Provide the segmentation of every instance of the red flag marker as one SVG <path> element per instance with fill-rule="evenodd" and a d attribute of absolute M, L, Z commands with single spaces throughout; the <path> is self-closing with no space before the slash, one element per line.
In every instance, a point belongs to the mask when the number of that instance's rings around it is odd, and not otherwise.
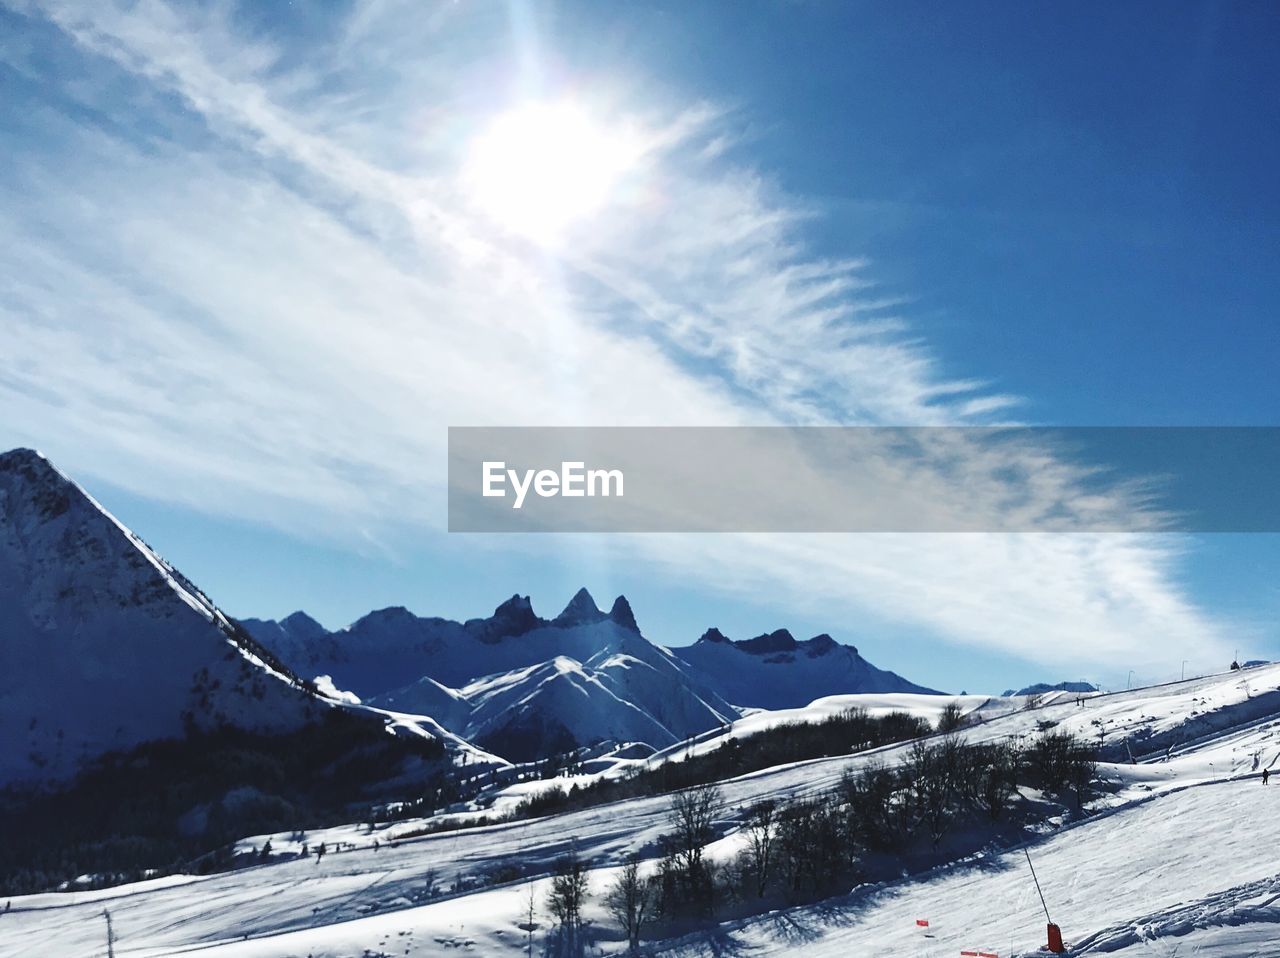
<path fill-rule="evenodd" d="M 929 927 L 929 920 L 917 919 L 915 924 L 920 927 Z"/>

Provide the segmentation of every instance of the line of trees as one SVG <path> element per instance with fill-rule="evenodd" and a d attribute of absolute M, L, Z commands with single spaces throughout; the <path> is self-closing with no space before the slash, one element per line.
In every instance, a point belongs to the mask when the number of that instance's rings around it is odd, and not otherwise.
<path fill-rule="evenodd" d="M 934 730 L 926 720 L 900 710 L 875 716 L 860 708 L 851 708 L 816 722 L 789 722 L 740 738 L 729 738 L 713 750 L 667 762 L 650 769 L 638 770 L 624 779 L 602 779 L 584 786 L 550 788 L 528 798 L 514 811 L 517 818 L 559 813 L 617 800 L 669 793 L 691 788 L 783 764 L 854 753 L 930 735 Z"/>
<path fill-rule="evenodd" d="M 720 836 L 717 825 L 729 817 L 717 786 L 707 783 L 673 794 L 660 857 L 648 873 L 637 856 L 628 857 L 604 893 L 603 904 L 635 953 L 646 929 L 658 937 L 679 934 L 717 919 L 830 897 L 865 877 L 863 870 L 871 860 L 901 862 L 909 852 L 929 856 L 958 824 L 972 826 L 972 836 L 990 835 L 993 824 L 1009 818 L 1023 786 L 1082 804 L 1096 772 L 1096 748 L 1064 732 L 1046 731 L 1027 743 L 967 743 L 954 734 L 930 742 L 915 740 L 902 763 L 890 766 L 876 760 L 846 773 L 833 789 L 787 801 L 765 801 L 733 814 L 742 831 L 742 846 L 733 861 L 717 863 L 706 850 Z M 548 907 L 557 922 L 555 954 L 580 955 L 582 910 L 587 896 L 586 874 L 577 856 L 569 856 L 557 866 Z"/>
<path fill-rule="evenodd" d="M 586 785 L 556 786 L 529 796 L 508 812 L 460 820 L 428 821 L 412 829 L 396 833 L 400 839 L 563 813 L 614 801 L 671 793 L 783 764 L 850 754 L 926 736 L 935 731 L 926 720 L 902 711 L 873 715 L 854 707 L 816 722 L 789 722 L 739 738 L 729 738 L 711 751 L 688 755 L 647 769 L 634 769 L 624 778 L 599 779 Z M 426 816 L 462 794 L 438 788 L 433 799 L 429 796 L 377 814 L 379 822 Z M 948 706 L 936 730 L 946 731 L 964 724 L 958 706 Z M 534 770 L 533 777 L 545 779 L 559 773 L 558 759 L 547 759 Z M 570 755 L 569 771 L 577 767 L 578 760 Z"/>
<path fill-rule="evenodd" d="M 193 733 L 186 738 L 153 742 L 99 757 L 72 783 L 58 791 L 0 789 L 0 821 L 4 822 L 0 851 L 0 897 L 44 891 L 83 875 L 95 876 L 92 886 L 104 886 L 181 871 L 210 871 L 250 862 L 234 859 L 234 842 L 242 836 L 340 824 L 350 821 L 351 807 L 364 801 L 371 783 L 392 782 L 414 767 L 444 775 L 450 770 L 442 741 L 387 735 L 381 723 L 343 710 L 329 710 L 317 721 L 292 732 L 272 736 L 229 727 Z M 200 807 L 208 813 L 194 820 L 190 812 Z M 226 800 L 233 791 L 243 794 L 239 801 Z"/>
<path fill-rule="evenodd" d="M 724 880 L 729 900 L 781 898 L 793 902 L 821 898 L 859 878 L 859 868 L 870 856 L 900 856 L 909 852 L 934 853 L 956 824 L 974 825 L 977 833 L 1009 816 L 1021 785 L 1072 800 L 1080 808 L 1096 772 L 1096 748 L 1066 733 L 1047 731 L 1021 747 L 1011 743 L 967 743 L 953 734 L 932 742 L 913 741 L 904 761 L 892 767 L 876 760 L 846 773 L 832 791 L 782 804 L 766 802 L 746 811 L 746 843 Z"/>

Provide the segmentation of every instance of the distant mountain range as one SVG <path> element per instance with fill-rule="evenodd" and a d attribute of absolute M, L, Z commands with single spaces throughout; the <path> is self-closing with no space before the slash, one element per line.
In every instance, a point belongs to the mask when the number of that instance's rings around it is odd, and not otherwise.
<path fill-rule="evenodd" d="M 785 629 L 736 643 L 712 628 L 690 647 L 669 649 L 644 638 L 628 601 L 620 595 L 605 613 L 584 588 L 551 620 L 536 615 L 528 596 L 512 595 L 489 616 L 463 622 L 418 616 L 399 606 L 371 612 L 346 628 L 331 632 L 301 611 L 280 620 L 230 620 L 197 588 L 37 452 L 21 449 L 0 454 L 0 777 L 0 783 L 65 777 L 96 756 L 152 741 L 231 726 L 257 732 L 288 732 L 315 722 L 331 709 L 362 715 L 401 734 L 434 737 L 476 761 L 524 761 L 603 741 L 636 742 L 658 749 L 729 722 L 748 709 L 800 707 L 819 697 L 838 693 L 931 691 L 867 663 L 856 650 L 823 635 L 799 643 Z"/>
<path fill-rule="evenodd" d="M 785 628 L 742 641 L 729 640 L 718 629 L 710 628 L 691 646 L 671 649 L 701 677 L 706 685 L 724 698 L 740 706 L 773 709 L 801 707 L 822 696 L 863 692 L 882 693 L 902 692 L 929 693 L 936 691 L 913 683 L 892 672 L 879 669 L 862 658 L 855 647 L 838 643 L 826 633 L 799 642 Z"/>
<path fill-rule="evenodd" d="M 669 651 L 642 637 L 626 599 L 620 596 L 606 614 L 582 588 L 555 619 L 536 616 L 528 596 L 512 596 L 488 618 L 459 621 L 419 617 L 400 607 L 371 612 L 345 629 L 330 634 L 301 612 L 278 622 L 247 619 L 241 623 L 250 634 L 306 674 L 331 676 L 334 683 L 375 705 L 401 712 L 426 714 L 481 747 L 514 761 L 531 759 L 602 740 L 638 741 L 658 749 L 732 720 L 740 714 Z M 421 677 L 406 685 L 405 676 Z"/>
<path fill-rule="evenodd" d="M 1004 697 L 1015 696 L 1039 695 L 1054 691 L 1064 691 L 1074 693 L 1093 693 L 1099 691 L 1097 686 L 1087 682 L 1079 681 L 1064 681 L 1053 684 L 1045 683 L 1036 683 L 1018 690 L 1005 690 Z"/>
<path fill-rule="evenodd" d="M 419 617 L 399 607 L 371 612 L 347 628 L 330 634 L 302 611 L 279 621 L 245 619 L 242 624 L 253 636 L 306 675 L 329 675 L 335 684 L 382 708 L 428 715 L 480 747 L 517 762 L 604 740 L 635 741 L 660 749 L 739 717 L 746 708 L 799 708 L 821 696 L 862 692 L 932 692 L 893 673 L 875 668 L 853 649 L 824 634 L 798 643 L 786 629 L 737 642 L 710 628 L 693 646 L 665 648 L 643 637 L 627 599 L 620 595 L 606 614 L 586 589 L 579 590 L 560 614 L 549 620 L 535 614 L 529 597 L 516 595 L 499 605 L 491 617 L 463 622 Z M 420 680 L 404 686 L 406 675 L 421 674 Z"/>

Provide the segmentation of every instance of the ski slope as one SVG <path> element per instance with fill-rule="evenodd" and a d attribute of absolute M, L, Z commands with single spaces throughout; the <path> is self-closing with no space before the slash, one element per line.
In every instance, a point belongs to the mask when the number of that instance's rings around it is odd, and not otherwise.
<path fill-rule="evenodd" d="M 1139 762 L 1102 766 L 1117 791 L 1098 802 L 1094 817 L 1031 838 L 1029 845 L 1052 916 L 1081 954 L 1233 956 L 1279 954 L 1276 849 L 1280 849 L 1280 781 L 1263 787 L 1260 769 L 1280 765 L 1280 667 L 1269 667 L 1077 701 L 1072 696 L 1037 709 L 996 714 L 964 734 L 990 740 L 1033 734 L 1039 722 L 1101 735 L 1109 746 L 1132 741 Z M 105 953 L 104 908 L 112 911 L 118 955 L 325 956 L 475 954 L 520 954 L 526 937 L 517 927 L 528 882 L 422 903 L 428 875 L 442 888 L 505 865 L 544 875 L 556 857 L 572 846 L 594 862 L 593 893 L 601 893 L 613 867 L 632 849 L 651 857 L 666 826 L 667 799 L 655 796 L 548 818 L 395 842 L 411 822 L 368 834 L 362 825 L 312 834 L 309 841 L 348 842 L 356 847 L 314 859 L 283 861 L 181 883 L 170 880 L 90 893 L 18 897 L 0 920 L 0 955 L 88 956 Z M 888 884 L 857 888 L 839 899 L 720 926 L 715 936 L 663 944 L 669 954 L 954 956 L 965 948 L 1006 955 L 1031 952 L 1044 941 L 1044 918 L 1021 849 L 985 855 Z M 763 797 L 790 797 L 828 787 L 847 768 L 869 760 L 861 754 L 776 768 L 723 783 L 725 810 L 717 852 L 731 850 L 737 810 Z M 874 754 L 893 762 L 901 745 Z M 605 952 L 621 952 L 619 942 L 600 941 Z M 915 921 L 929 920 L 928 938 Z"/>

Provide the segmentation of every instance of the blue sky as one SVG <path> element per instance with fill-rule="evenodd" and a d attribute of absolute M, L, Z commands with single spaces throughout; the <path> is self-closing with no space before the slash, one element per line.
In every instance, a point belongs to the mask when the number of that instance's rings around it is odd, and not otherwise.
<path fill-rule="evenodd" d="M 419 4 L 374 0 L 355 4 L 0 4 L 0 85 L 5 97 L 0 246 L 0 445 L 38 445 L 235 615 L 281 615 L 302 606 L 333 627 L 384 604 L 458 617 L 481 614 L 517 590 L 550 615 L 583 583 L 603 602 L 626 591 L 651 638 L 685 643 L 713 624 L 740 638 L 781 625 L 854 643 L 875 662 L 937 687 L 994 690 L 1043 677 L 1157 678 L 1221 665 L 1223 650 L 1280 656 L 1274 535 L 1034 540 L 843 537 L 549 537 L 532 542 L 444 534 L 442 443 L 447 425 L 1036 422 L 1069 425 L 1273 425 L 1280 404 L 1277 254 L 1279 19 L 1265 4 Z M 560 133 L 560 146 L 518 140 L 528 126 Z"/>

